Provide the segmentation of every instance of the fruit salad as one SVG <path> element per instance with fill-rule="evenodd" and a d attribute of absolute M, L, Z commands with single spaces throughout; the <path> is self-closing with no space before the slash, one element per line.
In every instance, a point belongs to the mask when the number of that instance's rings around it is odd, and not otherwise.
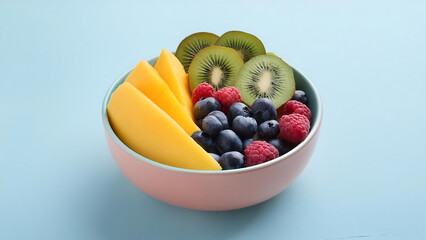
<path fill-rule="evenodd" d="M 185 38 L 178 46 L 175 54 L 164 49 L 153 66 L 143 60 L 131 71 L 123 83 L 112 93 L 107 108 L 108 119 L 117 137 L 133 151 L 151 160 L 174 167 L 197 170 L 226 170 L 250 167 L 267 162 L 285 154 L 305 139 L 309 133 L 312 114 L 308 106 L 309 98 L 302 90 L 297 90 L 292 69 L 287 63 L 273 53 L 267 53 L 262 42 L 254 35 L 239 31 L 229 31 L 220 36 L 205 32 L 195 33 Z"/>

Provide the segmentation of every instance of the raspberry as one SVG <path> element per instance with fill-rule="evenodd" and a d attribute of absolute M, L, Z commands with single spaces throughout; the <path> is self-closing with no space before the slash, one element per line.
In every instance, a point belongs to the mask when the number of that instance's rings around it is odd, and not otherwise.
<path fill-rule="evenodd" d="M 197 103 L 198 102 L 200 98 L 204 98 L 213 97 L 215 96 L 215 90 L 212 85 L 209 84 L 205 82 L 204 82 L 200 84 L 193 90 L 192 97 L 193 104 Z"/>
<path fill-rule="evenodd" d="M 292 113 L 294 114 L 287 115 L 283 115 L 280 120 L 279 125 L 280 130 L 279 137 L 279 138 L 284 140 L 290 143 L 299 143 L 303 141 L 307 136 L 309 132 L 310 128 L 310 123 L 309 119 L 305 116 L 297 113 Z"/>
<path fill-rule="evenodd" d="M 234 103 L 243 101 L 240 93 L 238 89 L 234 87 L 224 87 L 216 92 L 215 98 L 222 104 L 222 111 L 225 113 L 227 113 L 229 109 L 229 107 Z"/>
<path fill-rule="evenodd" d="M 246 161 L 245 165 L 248 167 L 248 166 L 252 166 L 263 163 L 276 158 L 280 155 L 277 149 L 272 145 L 264 141 L 253 141 L 251 144 L 246 147 L 244 151 L 245 155 Z"/>
<path fill-rule="evenodd" d="M 304 104 L 298 101 L 294 100 L 291 100 L 284 104 L 282 111 L 283 113 L 283 115 L 287 115 L 291 114 L 296 113 L 303 115 L 309 119 L 310 121 L 311 117 L 311 112 L 309 108 Z"/>

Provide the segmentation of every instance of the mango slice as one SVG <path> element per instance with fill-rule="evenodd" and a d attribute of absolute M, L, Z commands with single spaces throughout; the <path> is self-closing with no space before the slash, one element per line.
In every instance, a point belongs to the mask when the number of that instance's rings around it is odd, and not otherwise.
<path fill-rule="evenodd" d="M 159 107 L 164 110 L 167 114 L 175 120 L 177 124 L 181 126 L 185 131 L 189 135 L 196 131 L 200 130 L 194 122 L 190 115 L 188 115 L 186 111 L 179 102 L 163 79 L 160 76 L 156 70 L 146 61 L 142 60 L 132 71 L 126 79 L 125 82 L 129 82 L 133 85 L 155 103 Z"/>
<path fill-rule="evenodd" d="M 159 74 L 168 85 L 171 90 L 181 104 L 193 118 L 193 112 L 192 95 L 189 86 L 188 74 L 185 71 L 183 66 L 174 54 L 165 49 L 163 49 L 154 67 L 158 72 Z"/>
<path fill-rule="evenodd" d="M 220 165 L 181 128 L 172 118 L 145 95 L 128 82 L 124 82 L 113 93 L 107 106 L 107 111 L 110 123 L 114 131 L 121 140 L 130 148 L 139 154 L 154 161 L 171 166 L 188 169 L 199 170 L 221 170 Z"/>

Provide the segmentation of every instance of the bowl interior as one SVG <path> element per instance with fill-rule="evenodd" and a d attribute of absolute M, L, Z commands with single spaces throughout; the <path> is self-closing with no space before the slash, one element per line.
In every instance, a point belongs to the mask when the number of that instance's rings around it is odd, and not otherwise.
<path fill-rule="evenodd" d="M 127 147 L 116 135 L 112 129 L 108 119 L 106 108 L 112 94 L 118 86 L 123 83 L 133 68 L 121 75 L 112 85 L 107 92 L 104 99 L 102 107 L 102 116 L 104 125 L 107 132 L 112 138 L 118 144 L 129 153 L 133 156 L 143 161 L 145 161 L 163 168 L 167 168 L 172 170 L 202 173 L 219 173 L 223 174 L 241 171 L 247 171 L 247 169 L 253 169 L 261 167 L 271 162 L 284 160 L 287 156 L 301 148 L 305 142 L 309 141 L 311 136 L 318 130 L 322 116 L 322 106 L 319 94 L 310 81 L 296 69 L 292 67 L 294 74 L 297 90 L 303 90 L 307 95 L 309 99 L 309 103 L 308 106 L 312 112 L 311 127 L 310 133 L 306 139 L 288 153 L 278 158 L 262 164 L 246 168 L 223 171 L 209 171 L 191 170 L 173 167 L 162 164 L 146 158 Z M 153 66 L 156 62 L 157 58 L 147 61 Z"/>

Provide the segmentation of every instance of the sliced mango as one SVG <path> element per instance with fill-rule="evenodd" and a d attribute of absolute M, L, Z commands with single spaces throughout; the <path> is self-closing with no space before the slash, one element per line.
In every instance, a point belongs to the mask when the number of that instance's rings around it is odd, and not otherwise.
<path fill-rule="evenodd" d="M 163 79 L 162 79 L 158 73 L 147 61 L 143 60 L 134 68 L 125 81 L 130 83 L 143 93 L 157 105 L 162 109 L 171 117 L 176 121 L 176 123 L 182 127 L 189 136 L 194 132 L 200 130 L 196 125 L 190 115 L 188 115 L 186 111 L 179 102 Z"/>
<path fill-rule="evenodd" d="M 128 82 L 124 82 L 113 93 L 107 106 L 107 111 L 110 123 L 114 131 L 121 140 L 130 148 L 137 153 L 154 161 L 171 166 L 188 169 L 199 170 L 221 170 L 220 165 L 181 128 L 172 118 L 145 95 Z"/>
<path fill-rule="evenodd" d="M 154 67 L 158 72 L 159 74 L 168 85 L 171 90 L 176 97 L 190 115 L 193 116 L 193 107 L 190 89 L 189 86 L 188 74 L 185 71 L 183 66 L 174 54 L 165 49 L 163 49 Z"/>

